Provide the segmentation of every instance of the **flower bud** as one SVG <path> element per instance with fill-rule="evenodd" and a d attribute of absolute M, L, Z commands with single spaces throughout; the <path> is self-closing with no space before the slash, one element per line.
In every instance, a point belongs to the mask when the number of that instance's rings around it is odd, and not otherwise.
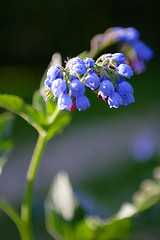
<path fill-rule="evenodd" d="M 63 93 L 63 94 L 59 96 L 58 101 L 58 106 L 60 110 L 67 109 L 65 110 L 69 110 L 72 106 L 73 104 L 72 99 L 70 95 L 66 93 Z"/>
<path fill-rule="evenodd" d="M 117 67 L 117 71 L 122 77 L 129 78 L 133 75 L 133 73 L 132 69 L 129 65 L 125 64 L 121 64 Z"/>
<path fill-rule="evenodd" d="M 95 72 L 92 72 L 88 73 L 88 74 L 85 79 L 85 82 L 86 86 L 87 86 L 93 90 L 97 89 L 99 87 L 100 83 L 100 79 L 96 73 Z"/>
<path fill-rule="evenodd" d="M 56 97 L 60 95 L 60 94 L 66 90 L 67 86 L 66 82 L 61 79 L 62 78 L 56 78 L 58 79 L 54 80 L 51 86 L 51 91 L 52 91 L 54 96 Z"/>
<path fill-rule="evenodd" d="M 84 110 L 86 110 L 89 106 L 90 108 L 90 103 L 87 97 L 83 95 L 76 98 L 76 106 L 79 111 Z"/>
<path fill-rule="evenodd" d="M 99 90 L 100 90 L 100 95 L 104 98 L 108 97 L 109 95 L 110 97 L 110 93 L 115 91 L 115 88 L 113 84 L 108 80 L 105 80 L 101 82 Z"/>
<path fill-rule="evenodd" d="M 89 58 L 85 58 L 84 62 L 86 67 L 89 68 L 91 68 L 95 62 L 93 59 Z"/>
<path fill-rule="evenodd" d="M 119 93 L 117 92 L 112 92 L 109 97 L 108 100 L 108 104 L 110 108 L 115 107 L 113 108 L 118 108 L 120 104 L 121 106 L 122 104 L 122 99 Z"/>
<path fill-rule="evenodd" d="M 76 79 L 72 80 L 72 82 L 70 83 L 70 87 L 71 93 L 74 97 L 78 97 L 79 96 L 84 95 L 85 91 L 85 87 L 83 83 L 78 79 Z"/>
<path fill-rule="evenodd" d="M 132 95 L 133 93 L 133 89 L 131 85 L 129 83 L 125 81 L 121 81 L 118 85 L 118 91 L 121 96 L 125 96 L 131 93 Z"/>

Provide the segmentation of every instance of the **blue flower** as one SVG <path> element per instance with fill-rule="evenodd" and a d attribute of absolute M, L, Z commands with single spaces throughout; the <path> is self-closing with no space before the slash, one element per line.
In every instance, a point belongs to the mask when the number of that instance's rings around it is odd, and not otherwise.
<path fill-rule="evenodd" d="M 99 87 L 100 92 L 99 92 L 102 97 L 105 98 L 111 95 L 110 94 L 110 93 L 115 91 L 115 88 L 113 84 L 107 79 L 108 80 L 103 80 L 100 85 L 100 89 Z"/>
<path fill-rule="evenodd" d="M 129 94 L 133 94 L 133 89 L 131 85 L 127 82 L 125 81 L 121 81 L 120 83 L 119 81 L 118 87 L 118 91 L 121 96 L 125 96 Z"/>
<path fill-rule="evenodd" d="M 74 97 L 78 97 L 79 96 L 84 95 L 85 91 L 85 87 L 83 83 L 78 79 L 76 79 L 72 80 L 72 82 L 70 83 L 70 87 L 71 93 Z"/>
<path fill-rule="evenodd" d="M 121 81 L 118 85 L 118 91 L 122 98 L 122 105 L 127 106 L 125 105 L 129 105 L 131 102 L 135 102 L 135 100 L 133 94 L 133 89 L 131 85 L 127 82 L 125 81 Z"/>
<path fill-rule="evenodd" d="M 112 54 L 111 58 L 113 59 L 118 63 L 124 63 L 126 60 L 124 54 L 120 53 L 114 53 L 116 54 Z"/>
<path fill-rule="evenodd" d="M 56 78 L 58 79 L 54 80 L 51 86 L 51 91 L 52 91 L 54 96 L 56 97 L 60 95 L 60 94 L 66 90 L 67 86 L 66 82 L 61 79 L 62 78 Z"/>
<path fill-rule="evenodd" d="M 99 87 L 100 83 L 100 79 L 96 73 L 95 72 L 92 72 L 88 73 L 88 74 L 85 79 L 85 82 L 86 86 L 87 86 L 93 90 L 97 89 Z"/>
<path fill-rule="evenodd" d="M 73 104 L 72 99 L 70 95 L 66 93 L 63 93 L 63 94 L 59 96 L 58 101 L 58 106 L 60 110 L 65 110 L 63 109 L 69 110 L 71 108 Z"/>
<path fill-rule="evenodd" d="M 70 59 L 68 63 L 67 62 L 67 67 L 68 65 L 70 69 L 72 74 L 75 75 L 82 75 L 86 73 L 87 72 L 86 67 L 84 61 L 79 57 L 74 58 Z"/>
<path fill-rule="evenodd" d="M 90 108 L 90 103 L 87 97 L 83 95 L 76 98 L 76 106 L 79 111 L 84 110 L 86 110 L 89 106 Z"/>
<path fill-rule="evenodd" d="M 128 27 L 130 28 L 126 28 L 125 31 L 125 36 L 124 41 L 126 41 L 130 42 L 138 39 L 140 35 L 139 31 L 136 29 L 132 27 Z"/>
<path fill-rule="evenodd" d="M 91 68 L 95 62 L 93 59 L 89 58 L 85 58 L 84 62 L 86 67 L 89 68 Z"/>
<path fill-rule="evenodd" d="M 129 94 L 121 96 L 122 98 L 122 105 L 126 106 L 131 104 L 132 102 L 136 102 L 135 101 L 134 97 L 132 93 L 129 93 Z"/>
<path fill-rule="evenodd" d="M 137 55 L 139 58 L 144 60 L 145 61 L 149 61 L 154 55 L 154 54 L 151 48 L 149 47 L 143 42 L 139 40 L 138 40 L 134 42 L 133 41 L 132 46 L 135 50 L 137 54 Z"/>
<path fill-rule="evenodd" d="M 52 83 L 58 76 L 58 75 L 60 72 L 61 71 L 59 67 L 57 66 L 52 66 L 52 67 L 48 69 L 47 74 L 47 79 L 45 81 L 45 85 L 49 87 L 50 88 L 52 84 Z"/>
<path fill-rule="evenodd" d="M 127 28 L 117 27 L 115 28 L 111 28 L 111 32 L 112 30 L 114 34 L 120 41 L 127 42 L 131 42 L 138 39 L 140 35 L 139 31 L 136 29 L 132 27 Z"/>
<path fill-rule="evenodd" d="M 125 64 L 121 64 L 117 67 L 117 71 L 122 77 L 129 78 L 133 75 L 133 73 L 132 69 L 129 65 Z"/>
<path fill-rule="evenodd" d="M 146 69 L 146 65 L 144 61 L 144 60 L 136 58 L 136 59 L 131 62 L 131 66 L 135 73 L 138 74 L 139 74 L 145 71 Z"/>
<path fill-rule="evenodd" d="M 116 92 L 112 92 L 109 97 L 108 100 L 108 104 L 110 108 L 115 107 L 113 108 L 118 108 L 120 104 L 121 106 L 122 104 L 122 99 L 119 93 L 115 91 Z"/>

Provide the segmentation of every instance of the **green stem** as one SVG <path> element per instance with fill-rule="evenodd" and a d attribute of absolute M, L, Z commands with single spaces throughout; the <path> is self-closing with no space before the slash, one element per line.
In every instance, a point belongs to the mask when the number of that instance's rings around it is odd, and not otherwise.
<path fill-rule="evenodd" d="M 22 240 L 30 240 L 30 238 L 24 224 L 20 218 L 15 210 L 7 203 L 1 198 L 0 199 L 0 208 L 2 208 L 5 213 L 13 220 L 17 227 L 17 229 L 18 229 Z"/>
<path fill-rule="evenodd" d="M 38 139 L 32 158 L 28 169 L 27 176 L 27 185 L 24 200 L 22 204 L 21 211 L 21 218 L 25 225 L 31 240 L 35 239 L 34 238 L 32 229 L 31 224 L 31 210 L 32 198 L 34 183 L 38 168 L 41 158 L 43 152 L 46 144 L 47 142 L 47 132 L 43 131 L 44 132 L 39 132 L 39 136 Z M 52 115 L 49 120 L 49 124 L 52 125 L 60 112 L 60 111 L 57 107 Z"/>
<path fill-rule="evenodd" d="M 22 205 L 21 214 L 21 218 L 25 224 L 29 235 L 30 236 L 30 240 L 32 240 L 34 239 L 32 230 L 31 225 L 31 204 L 33 189 L 35 177 L 37 172 L 38 168 L 41 158 L 46 142 L 46 134 L 39 134 L 39 136 L 31 161 L 27 174 L 27 186 L 23 204 Z"/>
<path fill-rule="evenodd" d="M 59 106 L 57 106 L 52 116 L 49 118 L 48 122 L 51 126 L 59 114 L 61 110 L 57 107 Z"/>

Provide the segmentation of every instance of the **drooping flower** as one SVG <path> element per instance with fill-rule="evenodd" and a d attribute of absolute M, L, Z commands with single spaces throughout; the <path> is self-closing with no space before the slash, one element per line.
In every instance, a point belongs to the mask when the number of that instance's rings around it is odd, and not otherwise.
<path fill-rule="evenodd" d="M 93 59 L 89 58 L 85 58 L 84 62 L 86 67 L 87 68 L 91 68 L 95 62 Z"/>
<path fill-rule="evenodd" d="M 133 74 L 131 67 L 125 63 L 125 56 L 119 52 L 114 54 L 104 54 L 98 58 L 96 62 L 90 58 L 85 58 L 84 60 L 79 57 L 73 58 L 68 61 L 65 67 L 57 66 L 48 70 L 47 77 L 45 83 L 48 87 L 49 91 L 48 95 L 58 99 L 57 101 L 59 109 L 62 110 L 64 109 L 72 111 L 76 106 L 79 111 L 84 110 L 90 107 L 89 99 L 85 95 L 85 87 L 88 87 L 92 90 L 98 95 L 98 99 L 103 99 L 108 104 L 110 108 L 118 108 L 120 104 L 125 106 L 135 101 L 133 95 L 133 88 L 129 83 L 125 81 L 125 78 L 130 78 Z M 50 84 L 46 84 L 47 81 L 50 81 Z"/>
<path fill-rule="evenodd" d="M 129 78 L 133 75 L 133 73 L 132 69 L 129 65 L 125 64 L 121 64 L 117 67 L 117 71 L 122 77 Z"/>
<path fill-rule="evenodd" d="M 79 96 L 84 95 L 85 91 L 85 87 L 83 83 L 78 79 L 75 79 L 71 81 L 70 86 L 71 93 L 74 97 L 78 97 Z"/>
<path fill-rule="evenodd" d="M 100 79 L 96 73 L 95 72 L 92 72 L 88 73 L 88 74 L 85 79 L 85 82 L 86 86 L 87 86 L 93 90 L 97 89 L 99 87 L 100 83 Z"/>
<path fill-rule="evenodd" d="M 52 91 L 54 96 L 57 97 L 63 92 L 66 90 L 67 86 L 66 82 L 61 79 L 62 78 L 56 78 L 58 79 L 54 80 L 51 86 L 51 91 Z"/>
<path fill-rule="evenodd" d="M 112 54 L 112 58 L 115 62 L 120 64 L 121 63 L 125 63 L 126 59 L 124 55 L 125 54 L 119 53 L 114 53 L 116 54 Z"/>
<path fill-rule="evenodd" d="M 70 95 L 66 93 L 63 93 L 63 94 L 59 96 L 58 101 L 58 106 L 60 110 L 65 110 L 63 109 L 69 110 L 71 108 L 73 104 L 72 99 Z"/>
<path fill-rule="evenodd" d="M 131 93 L 132 95 L 133 93 L 133 88 L 132 87 L 128 82 L 124 81 L 120 81 L 118 85 L 118 91 L 121 96 L 125 96 Z"/>
<path fill-rule="evenodd" d="M 86 67 L 84 61 L 79 57 L 75 57 L 77 58 L 70 59 L 68 63 L 67 64 L 70 69 L 71 73 L 71 74 L 75 75 L 79 74 L 77 75 L 82 75 L 86 73 L 87 69 L 86 71 Z"/>
<path fill-rule="evenodd" d="M 115 90 L 115 88 L 113 84 L 107 79 L 108 80 L 104 80 L 101 82 L 99 90 L 100 90 L 99 94 L 104 98 L 108 97 L 109 95 L 110 97 L 111 92 L 114 92 Z"/>
<path fill-rule="evenodd" d="M 143 42 L 139 40 L 135 41 L 132 44 L 132 46 L 136 52 L 139 59 L 141 59 L 147 62 L 154 56 L 154 54 L 151 48 L 149 47 Z"/>
<path fill-rule="evenodd" d="M 57 78 L 59 73 L 60 73 L 60 68 L 57 66 L 52 66 L 52 67 L 48 69 L 47 74 L 47 79 L 45 81 L 45 85 L 50 88 L 52 84 L 53 81 Z"/>
<path fill-rule="evenodd" d="M 119 93 L 115 91 L 116 92 L 112 92 L 109 97 L 108 100 L 108 104 L 110 108 L 115 107 L 113 108 L 118 108 L 120 104 L 121 106 L 123 102 L 122 99 L 122 98 Z"/>
<path fill-rule="evenodd" d="M 85 95 L 83 95 L 76 98 L 76 106 L 79 111 L 84 110 L 85 110 L 90 107 L 90 103 L 88 99 Z"/>

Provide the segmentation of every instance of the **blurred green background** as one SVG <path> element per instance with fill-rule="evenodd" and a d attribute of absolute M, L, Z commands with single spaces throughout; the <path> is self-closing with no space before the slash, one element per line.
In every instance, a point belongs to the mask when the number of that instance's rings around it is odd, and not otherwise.
<path fill-rule="evenodd" d="M 57 171 L 64 169 L 68 171 L 75 189 L 86 193 L 92 197 L 105 208 L 104 213 L 108 216 L 116 212 L 123 201 L 131 201 L 132 194 L 138 189 L 140 182 L 144 179 L 152 177 L 152 169 L 160 163 L 160 158 L 158 154 L 154 154 L 151 160 L 144 162 L 135 161 L 131 155 L 130 150 L 134 137 L 141 131 L 149 131 L 158 134 L 160 129 L 159 119 L 160 113 L 159 106 L 160 102 L 159 45 L 160 40 L 159 29 L 159 10 L 152 1 L 108 1 L 102 0 L 98 2 L 91 1 L 37 0 L 20 1 L 2 0 L 0 10 L 0 31 L 1 35 L 0 42 L 1 49 L 0 68 L 0 92 L 19 95 L 24 98 L 26 102 L 31 103 L 34 91 L 39 88 L 40 80 L 54 52 L 61 52 L 64 61 L 69 57 L 73 57 L 85 50 L 89 50 L 90 39 L 96 34 L 103 33 L 107 28 L 117 26 L 128 27 L 132 26 L 140 31 L 140 39 L 153 49 L 155 56 L 147 66 L 147 72 L 132 77 L 130 82 L 134 89 L 135 103 L 127 107 L 121 107 L 117 109 L 109 109 L 104 102 L 98 101 L 97 97 L 90 91 L 86 91 L 91 103 L 91 108 L 83 112 L 73 111 L 73 120 L 69 127 L 60 135 L 49 143 L 44 155 L 37 178 L 33 207 L 37 239 L 51 239 L 49 235 L 44 236 L 44 215 L 42 209 L 44 199 L 52 179 Z M 15 140 L 15 147 L 0 179 L 0 193 L 18 207 L 23 195 L 23 191 L 25 184 L 25 175 L 37 136 L 34 130 L 21 119 L 17 117 L 12 135 Z M 158 205 L 135 219 L 131 236 L 129 240 L 135 239 L 156 240 L 160 239 L 160 208 Z M 9 239 L 12 233 L 12 239 L 20 239 L 13 223 L 0 210 L 0 239 Z"/>

